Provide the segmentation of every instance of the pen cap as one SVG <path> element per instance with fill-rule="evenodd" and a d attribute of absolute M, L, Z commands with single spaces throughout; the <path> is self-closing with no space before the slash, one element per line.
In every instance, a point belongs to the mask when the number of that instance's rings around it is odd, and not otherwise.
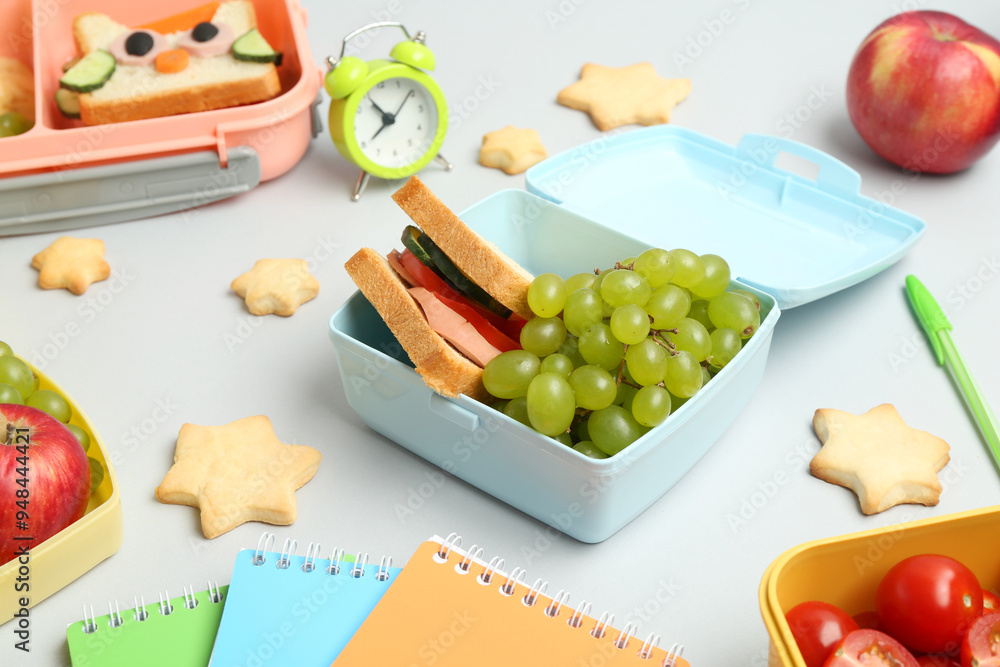
<path fill-rule="evenodd" d="M 925 287 L 914 275 L 908 275 L 905 280 L 907 294 L 917 318 L 928 337 L 938 363 L 942 364 L 944 360 L 942 347 L 937 333 L 942 330 L 949 330 L 953 328 L 938 304 Z"/>

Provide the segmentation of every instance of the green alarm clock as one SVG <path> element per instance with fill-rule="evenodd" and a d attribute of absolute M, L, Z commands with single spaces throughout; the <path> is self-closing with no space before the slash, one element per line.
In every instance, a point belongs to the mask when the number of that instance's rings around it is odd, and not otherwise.
<path fill-rule="evenodd" d="M 357 202 L 371 176 L 390 180 L 408 177 L 423 169 L 431 160 L 438 159 L 449 171 L 453 166 L 439 152 L 447 130 L 448 114 L 444 96 L 436 81 L 426 72 L 435 69 L 435 56 L 424 43 L 425 36 L 422 30 L 412 37 L 399 22 L 378 22 L 361 27 L 345 36 L 339 58 L 328 58 L 328 71 L 323 82 L 331 100 L 329 112 L 329 129 L 335 145 L 341 155 L 361 168 L 352 198 Z M 344 55 L 348 42 L 366 31 L 385 27 L 399 27 L 408 39 L 393 46 L 389 58 L 365 61 L 357 57 Z"/>

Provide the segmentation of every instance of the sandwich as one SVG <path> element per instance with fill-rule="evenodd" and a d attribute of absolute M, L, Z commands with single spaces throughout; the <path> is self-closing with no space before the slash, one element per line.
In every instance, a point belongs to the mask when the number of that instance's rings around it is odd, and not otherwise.
<path fill-rule="evenodd" d="M 270 46 L 258 30 L 254 8 L 251 0 L 228 0 L 221 2 L 212 2 L 152 23 L 128 27 L 101 13 L 87 12 L 74 18 L 73 34 L 79 54 L 62 75 L 56 97 L 57 105 L 64 115 L 79 119 L 89 125 L 144 119 L 223 108 L 270 100 L 282 91 L 276 67 L 282 55 Z"/>
<path fill-rule="evenodd" d="M 470 228 L 442 202 L 414 175 L 392 197 L 414 222 L 402 232 L 403 249 L 383 255 L 370 248 L 362 248 L 345 263 L 347 272 L 393 333 L 428 386 L 440 394 L 451 396 L 463 394 L 484 402 L 492 400 L 482 385 L 482 368 L 499 353 L 519 348 L 519 330 L 532 315 L 527 303 L 527 291 L 533 276 Z"/>

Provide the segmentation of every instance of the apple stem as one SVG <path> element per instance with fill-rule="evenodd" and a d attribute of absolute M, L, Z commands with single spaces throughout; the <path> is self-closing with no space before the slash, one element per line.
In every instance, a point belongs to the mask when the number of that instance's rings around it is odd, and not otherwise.
<path fill-rule="evenodd" d="M 2 443 L 4 445 L 11 445 L 14 441 L 16 428 L 13 422 L 7 422 L 3 440 Z"/>

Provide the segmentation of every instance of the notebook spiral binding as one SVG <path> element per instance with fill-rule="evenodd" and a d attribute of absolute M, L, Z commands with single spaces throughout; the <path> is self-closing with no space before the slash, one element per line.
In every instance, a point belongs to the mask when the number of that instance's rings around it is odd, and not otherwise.
<path fill-rule="evenodd" d="M 343 549 L 334 548 L 331 553 L 328 566 L 322 569 L 329 575 L 339 575 L 343 567 L 350 566 L 347 572 L 351 577 L 360 578 L 364 576 L 370 557 L 367 552 L 358 554 L 353 563 L 345 561 L 345 553 Z M 250 563 L 255 566 L 263 566 L 267 561 L 267 553 L 273 549 L 276 539 L 275 534 L 264 531 L 259 539 L 253 554 L 250 559 Z M 297 540 L 286 538 L 274 564 L 279 569 L 288 569 L 291 564 L 291 557 L 296 554 Z M 309 542 L 301 568 L 305 573 L 314 572 L 321 548 L 320 543 Z M 392 557 L 383 556 L 374 577 L 379 581 L 386 581 L 390 576 L 389 570 L 392 566 Z"/>
<path fill-rule="evenodd" d="M 476 578 L 476 582 L 486 587 L 500 581 L 497 589 L 500 595 L 512 597 L 518 584 L 524 585 L 527 572 L 518 566 L 509 575 L 503 575 L 504 558 L 495 557 L 485 564 L 485 569 Z M 434 561 L 441 564 L 447 563 L 452 550 L 462 557 L 454 567 L 460 573 L 468 573 L 473 561 L 483 563 L 484 549 L 475 544 L 463 553 L 461 549 L 462 538 L 456 533 L 451 533 L 441 542 L 441 548 L 433 554 Z M 547 588 L 548 582 L 538 578 L 520 600 L 525 607 L 534 607 Z M 605 638 L 614 621 L 614 615 L 604 611 L 589 631 L 590 635 L 596 639 Z M 555 618 L 569 599 L 569 592 L 560 590 L 541 611 L 548 617 Z M 638 631 L 637 624 L 626 623 L 612 643 L 619 649 L 625 649 Z M 654 649 L 659 648 L 660 635 L 651 632 L 638 650 L 638 658 L 649 660 L 653 655 Z M 684 646 L 674 642 L 660 663 L 660 667 L 676 667 L 684 651 Z M 581 627 L 592 605 L 585 601 L 581 601 L 566 622 L 573 627 Z"/>
<path fill-rule="evenodd" d="M 128 622 L 144 622 L 150 617 L 143 596 L 133 596 L 133 610 L 130 621 L 122 614 L 117 600 L 109 601 L 108 627 L 113 628 L 120 628 Z M 86 634 L 93 634 L 98 632 L 100 628 L 92 605 L 88 606 L 84 604 L 83 609 L 84 615 L 81 629 Z M 168 592 L 158 592 L 159 600 L 157 610 L 162 615 L 167 617 L 176 611 Z M 192 610 L 198 606 L 199 602 L 195 597 L 195 590 L 193 586 L 189 587 L 185 586 L 183 590 L 183 597 L 182 604 L 185 609 Z M 207 590 L 209 594 L 208 600 L 212 603 L 219 603 L 223 602 L 224 597 L 217 583 L 209 580 Z"/>

